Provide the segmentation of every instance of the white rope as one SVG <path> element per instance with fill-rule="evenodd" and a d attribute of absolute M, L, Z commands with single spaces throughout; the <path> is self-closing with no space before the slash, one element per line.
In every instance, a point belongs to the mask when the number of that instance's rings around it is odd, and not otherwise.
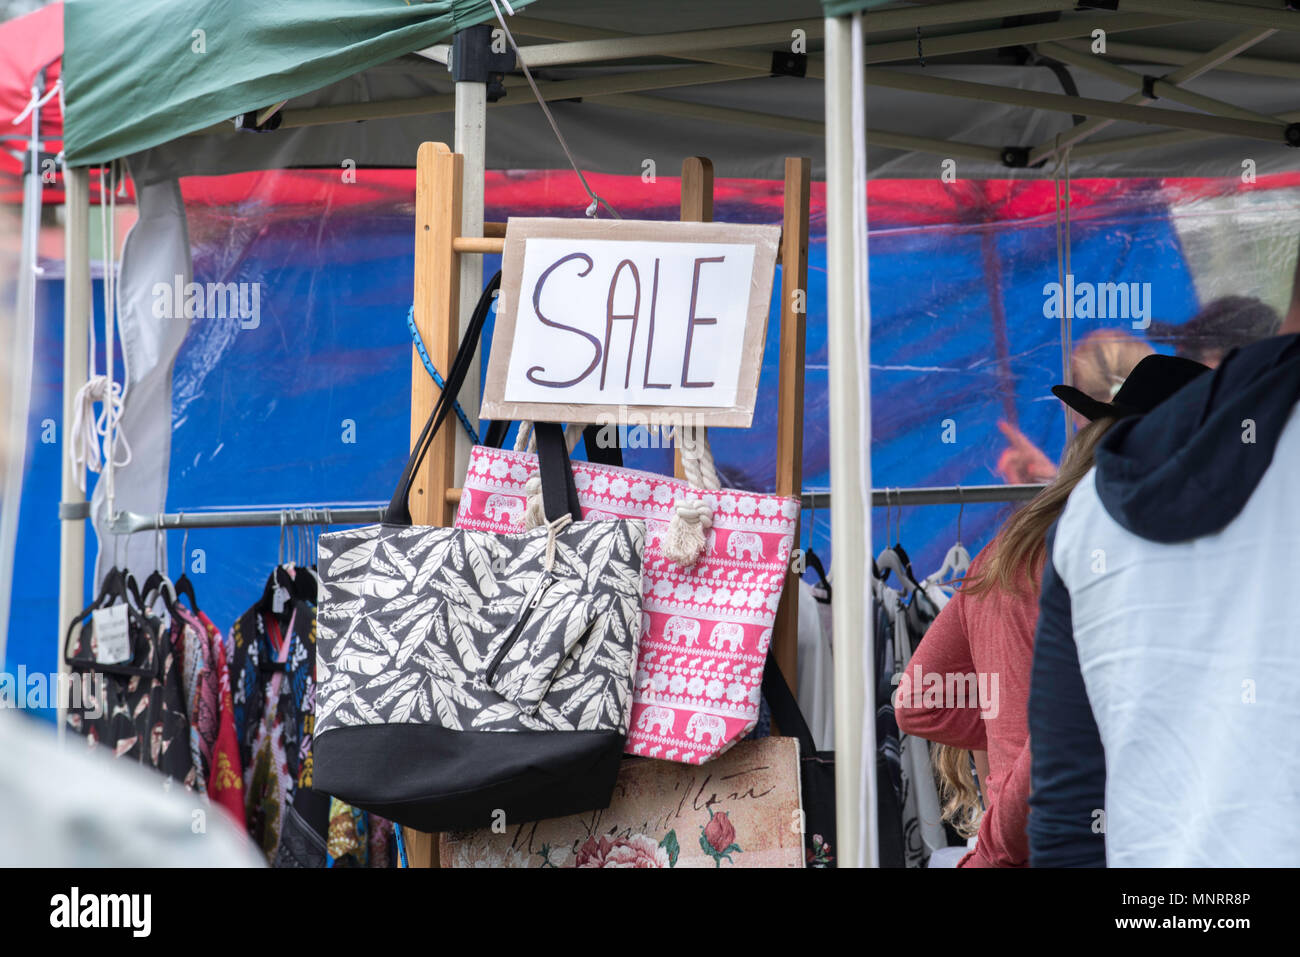
<path fill-rule="evenodd" d="M 548 533 L 544 565 L 544 571 L 549 572 L 553 569 L 558 533 L 571 523 L 573 515 L 566 513 L 554 521 L 546 523 Z"/>
<path fill-rule="evenodd" d="M 514 52 L 531 89 L 565 155 L 591 201 L 586 210 L 586 216 L 597 218 L 598 207 L 602 206 L 617 219 L 622 218 L 612 206 L 593 191 L 579 167 L 571 151 L 535 81 L 507 25 L 497 0 L 489 0 L 492 6 L 506 38 Z M 507 9 L 514 15 L 513 9 L 506 3 Z"/>
<path fill-rule="evenodd" d="M 130 447 L 119 428 L 126 392 L 125 385 L 115 382 L 115 322 L 117 290 L 115 258 L 116 165 L 110 165 L 106 182 L 104 169 L 100 170 L 101 241 L 104 268 L 103 285 L 105 321 L 105 375 L 98 375 L 95 370 L 94 315 L 88 323 L 90 342 L 88 380 L 75 397 L 74 430 L 71 454 L 74 464 L 98 472 L 100 468 L 100 447 L 102 443 L 106 503 L 110 519 L 115 513 L 115 469 L 131 462 Z M 102 403 L 100 415 L 89 425 L 95 401 Z M 85 474 L 78 468 L 82 490 L 85 491 Z M 120 442 L 124 458 L 118 459 L 117 448 Z"/>
<path fill-rule="evenodd" d="M 31 98 L 24 108 L 12 121 L 12 125 L 19 125 L 37 109 L 42 107 L 53 98 L 61 95 L 61 78 L 55 82 L 53 87 L 42 96 L 35 85 L 31 89 Z"/>
<path fill-rule="evenodd" d="M 539 473 L 535 472 L 530 475 L 525 484 L 526 507 L 522 517 L 524 528 L 530 529 L 546 525 L 546 521 Z M 515 451 L 536 452 L 536 434 L 531 421 L 520 421 L 515 443 Z M 566 447 L 571 454 L 583 433 L 583 424 L 573 423 L 566 427 L 565 434 Z"/>
<path fill-rule="evenodd" d="M 70 450 L 70 454 L 82 491 L 86 490 L 85 470 L 99 473 L 103 462 L 113 461 L 116 467 L 123 467 L 131 462 L 131 450 L 124 435 L 118 432 L 114 443 L 109 442 L 110 421 L 115 422 L 120 417 L 123 404 L 123 394 L 120 384 L 112 382 L 105 375 L 96 375 L 84 384 L 75 394 Z M 98 402 L 104 406 L 97 418 L 93 406 Z M 120 450 L 123 458 L 111 459 L 114 449 Z"/>
<path fill-rule="evenodd" d="M 684 475 L 690 488 L 686 497 L 675 502 L 673 517 L 663 539 L 662 550 L 665 557 L 683 567 L 692 567 L 708 547 L 707 533 L 712 526 L 713 508 L 702 498 L 694 493 L 696 489 L 719 490 L 720 484 L 705 427 L 679 426 L 675 431 Z"/>

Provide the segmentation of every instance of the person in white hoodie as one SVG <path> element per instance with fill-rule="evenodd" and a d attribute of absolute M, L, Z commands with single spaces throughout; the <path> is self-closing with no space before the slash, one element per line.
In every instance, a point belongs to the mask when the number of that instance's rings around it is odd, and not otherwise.
<path fill-rule="evenodd" d="M 1146 415 L 1122 420 L 1097 448 L 1095 468 L 1077 486 L 1048 539 L 1029 703 L 1032 760 L 1029 832 L 1031 866 L 1300 866 L 1300 742 L 1300 614 L 1292 600 L 1300 543 L 1300 335 L 1282 335 L 1239 348 Z"/>

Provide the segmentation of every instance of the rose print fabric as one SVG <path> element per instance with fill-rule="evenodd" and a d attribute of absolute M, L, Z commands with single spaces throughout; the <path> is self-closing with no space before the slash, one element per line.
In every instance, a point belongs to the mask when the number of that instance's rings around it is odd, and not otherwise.
<path fill-rule="evenodd" d="M 642 570 L 643 604 L 628 753 L 694 764 L 716 757 L 752 730 L 758 719 L 763 667 L 785 578 L 800 505 L 796 499 L 730 490 L 695 492 L 714 508 L 706 552 L 692 568 L 683 568 L 662 556 L 662 541 L 677 502 L 690 490 L 684 481 L 628 469 L 576 461 L 571 467 L 585 519 L 642 519 L 647 527 Z M 522 532 L 527 480 L 537 469 L 537 457 L 531 454 L 477 446 L 472 450 L 455 526 L 507 534 Z"/>

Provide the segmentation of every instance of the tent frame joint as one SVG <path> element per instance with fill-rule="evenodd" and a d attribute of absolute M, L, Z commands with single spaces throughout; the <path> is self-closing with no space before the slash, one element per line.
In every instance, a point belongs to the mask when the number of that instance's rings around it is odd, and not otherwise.
<path fill-rule="evenodd" d="M 805 78 L 807 74 L 809 59 L 807 53 L 796 53 L 786 50 L 777 49 L 773 51 L 771 65 L 771 76 L 777 77 L 781 76 Z"/>
<path fill-rule="evenodd" d="M 87 520 L 90 516 L 90 502 L 84 501 L 61 501 L 58 506 L 58 514 L 61 522 Z"/>
<path fill-rule="evenodd" d="M 1029 147 L 1008 145 L 1000 148 L 1000 161 L 1004 167 L 1015 169 L 1026 168 L 1030 165 L 1030 159 L 1031 151 Z"/>
<path fill-rule="evenodd" d="M 460 30 L 454 34 L 451 50 L 450 67 L 454 82 L 459 83 L 466 82 L 487 84 L 487 102 L 494 103 L 505 97 L 507 92 L 504 82 L 505 75 L 514 69 L 516 57 L 513 51 L 493 52 L 493 31 L 500 29 L 493 24 L 485 22 Z"/>

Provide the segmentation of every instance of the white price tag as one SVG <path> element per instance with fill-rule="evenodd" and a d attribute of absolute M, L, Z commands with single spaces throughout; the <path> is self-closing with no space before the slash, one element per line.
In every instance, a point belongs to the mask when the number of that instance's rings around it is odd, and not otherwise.
<path fill-rule="evenodd" d="M 92 629 L 96 663 L 102 664 L 122 664 L 130 661 L 132 657 L 129 634 L 128 619 L 128 610 L 126 604 L 119 604 L 96 610 L 92 613 Z"/>
<path fill-rule="evenodd" d="M 272 613 L 277 616 L 282 614 L 290 598 L 290 594 L 284 586 L 277 584 L 274 589 L 272 597 Z"/>

